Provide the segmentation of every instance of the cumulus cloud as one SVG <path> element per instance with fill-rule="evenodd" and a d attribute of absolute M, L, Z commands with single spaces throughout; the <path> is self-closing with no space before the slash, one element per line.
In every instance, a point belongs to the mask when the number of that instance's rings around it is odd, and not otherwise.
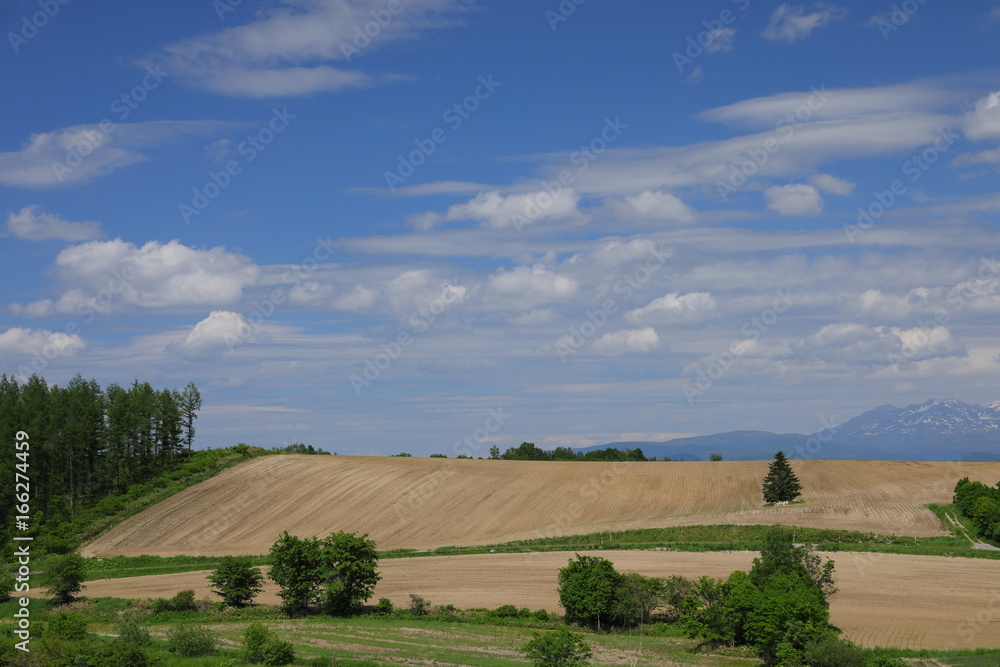
<path fill-rule="evenodd" d="M 40 329 L 14 327 L 0 333 L 0 355 L 9 359 L 21 357 L 38 357 L 49 360 L 59 358 L 72 358 L 88 346 L 79 335 L 70 335 L 66 333 Z"/>
<path fill-rule="evenodd" d="M 74 242 L 91 240 L 101 237 L 103 233 L 100 222 L 71 222 L 54 215 L 43 212 L 37 204 L 22 208 L 18 213 L 10 213 L 7 220 L 6 231 L 17 238 L 34 241 L 59 240 Z"/>
<path fill-rule="evenodd" d="M 963 130 L 968 139 L 977 140 L 1000 138 L 1000 91 L 995 91 L 977 101 L 974 108 L 963 120 Z"/>
<path fill-rule="evenodd" d="M 386 299 L 390 307 L 396 314 L 405 315 L 422 310 L 432 311 L 436 315 L 442 313 L 449 308 L 466 300 L 471 292 L 467 287 L 437 278 L 427 269 L 407 271 L 388 281 L 385 286 Z"/>
<path fill-rule="evenodd" d="M 847 180 L 838 178 L 828 174 L 816 174 L 809 179 L 812 184 L 817 188 L 822 191 L 841 196 L 847 196 L 853 193 L 856 184 Z"/>
<path fill-rule="evenodd" d="M 412 0 L 405 5 L 405 9 L 379 22 L 374 15 L 387 12 L 385 0 L 284 0 L 277 8 L 257 14 L 254 21 L 167 45 L 151 56 L 150 61 L 159 63 L 174 76 L 196 87 L 224 95 L 251 97 L 285 96 L 334 91 L 374 83 L 374 78 L 358 69 L 332 66 L 331 62 L 341 61 L 353 64 L 367 53 L 397 41 L 413 37 L 421 32 L 455 24 L 455 15 L 467 8 L 465 0 Z"/>
<path fill-rule="evenodd" d="M 802 40 L 809 36 L 813 30 L 823 27 L 833 21 L 844 18 L 847 14 L 846 8 L 818 3 L 814 6 L 814 11 L 806 14 L 804 5 L 797 5 L 781 4 L 772 14 L 768 25 L 762 33 L 766 39 L 774 41 L 794 42 Z"/>
<path fill-rule="evenodd" d="M 634 324 L 654 323 L 659 324 L 694 324 L 703 322 L 717 315 L 717 302 L 709 292 L 697 292 L 680 295 L 677 291 L 651 301 L 645 306 L 629 311 L 625 315 L 625 319 Z"/>
<path fill-rule="evenodd" d="M 250 326 L 242 314 L 229 311 L 213 311 L 207 317 L 196 324 L 184 338 L 168 344 L 166 350 L 171 356 L 193 360 L 205 360 L 217 357 L 227 351 L 231 352 L 241 344 L 254 340 L 254 328 Z"/>
<path fill-rule="evenodd" d="M 768 208 L 784 216 L 811 216 L 820 214 L 824 208 L 822 198 L 815 186 L 803 184 L 790 184 L 782 186 L 773 186 L 765 190 L 764 194 L 769 203 Z"/>
<path fill-rule="evenodd" d="M 548 219 L 564 219 L 576 216 L 579 197 L 572 189 L 565 188 L 554 195 L 544 190 L 528 193 L 503 195 L 497 190 L 480 193 L 470 201 L 451 206 L 444 215 L 433 212 L 418 215 L 410 218 L 410 224 L 419 229 L 429 229 L 443 222 L 450 222 L 464 220 L 474 220 L 494 229 L 518 228 Z"/>
<path fill-rule="evenodd" d="M 881 326 L 871 327 L 856 323 L 842 322 L 823 326 L 819 331 L 799 341 L 793 348 L 795 352 L 809 359 L 853 363 L 877 363 L 882 362 L 890 364 L 908 361 L 918 361 L 942 357 L 963 356 L 967 354 L 965 346 L 955 339 L 947 327 L 939 326 L 931 328 L 915 327 L 909 329 Z"/>
<path fill-rule="evenodd" d="M 94 241 L 72 246 L 60 252 L 56 259 L 53 275 L 62 285 L 71 286 L 56 302 L 49 301 L 52 310 L 61 313 L 78 312 L 85 307 L 106 313 L 117 307 L 161 308 L 191 306 L 217 306 L 235 303 L 243 296 L 244 290 L 258 282 L 261 270 L 246 257 L 229 252 L 221 247 L 205 250 L 188 247 L 175 240 L 167 243 L 151 241 L 140 247 L 120 239 L 108 241 Z M 40 308 L 45 302 L 37 302 L 19 309 Z"/>
<path fill-rule="evenodd" d="M 645 190 L 637 195 L 627 196 L 622 199 L 614 199 L 608 200 L 608 206 L 614 211 L 622 215 L 630 217 L 661 220 L 684 223 L 693 223 L 696 218 L 694 210 L 680 199 L 674 195 L 660 191 Z"/>
<path fill-rule="evenodd" d="M 331 305 L 336 309 L 351 312 L 364 312 L 372 310 L 375 306 L 381 293 L 377 289 L 358 283 L 349 291 L 339 295 L 334 298 Z"/>
<path fill-rule="evenodd" d="M 576 280 L 558 273 L 550 267 L 536 265 L 534 266 L 518 266 L 511 269 L 499 269 L 489 277 L 487 288 L 487 298 L 492 304 L 502 307 L 512 307 L 522 311 L 546 304 L 565 301 L 575 295 L 580 287 Z"/>
<path fill-rule="evenodd" d="M 604 356 L 618 356 L 631 353 L 648 353 L 660 347 L 660 340 L 655 330 L 651 326 L 639 329 L 626 329 L 608 333 L 598 339 L 591 345 L 591 349 L 594 353 Z"/>

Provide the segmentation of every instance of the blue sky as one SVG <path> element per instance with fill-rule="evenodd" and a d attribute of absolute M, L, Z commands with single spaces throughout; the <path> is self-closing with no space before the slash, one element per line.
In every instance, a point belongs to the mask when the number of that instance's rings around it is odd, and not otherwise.
<path fill-rule="evenodd" d="M 0 285 L 0 371 L 64 383 L 77 372 L 106 384 L 145 380 L 165 388 L 197 383 L 205 400 L 197 432 L 201 446 L 311 444 L 342 453 L 483 454 L 527 440 L 548 448 L 751 429 L 810 433 L 883 403 L 907 404 L 945 395 L 981 403 L 999 400 L 1000 74 L 997 64 L 998 1 L 877 3 L 661 2 L 410 0 L 208 0 L 140 3 L 0 0 L 0 72 L 6 97 L 0 131 L 0 253 L 7 275 Z"/>

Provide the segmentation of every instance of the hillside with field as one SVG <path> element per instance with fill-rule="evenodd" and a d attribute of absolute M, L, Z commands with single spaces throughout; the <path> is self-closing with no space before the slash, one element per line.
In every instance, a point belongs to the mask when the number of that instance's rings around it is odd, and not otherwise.
<path fill-rule="evenodd" d="M 922 537 L 946 534 L 939 520 L 925 505 L 950 502 L 956 482 L 965 476 L 991 485 L 1000 475 L 1000 463 L 892 462 L 878 461 L 796 461 L 792 464 L 803 486 L 802 503 L 775 507 L 764 507 L 759 484 L 769 465 L 763 461 L 676 462 L 546 462 L 364 457 L 319 457 L 286 455 L 261 457 L 247 461 L 183 491 L 126 520 L 84 546 L 80 553 L 89 556 L 264 554 L 282 531 L 301 536 L 324 535 L 340 530 L 368 533 L 382 549 L 406 548 L 427 549 L 450 545 L 471 545 L 631 528 L 710 524 L 781 524 Z"/>

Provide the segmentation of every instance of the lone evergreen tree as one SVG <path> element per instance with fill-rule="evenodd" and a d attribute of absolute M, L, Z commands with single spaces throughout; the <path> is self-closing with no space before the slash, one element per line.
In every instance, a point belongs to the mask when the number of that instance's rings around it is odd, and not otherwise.
<path fill-rule="evenodd" d="M 763 481 L 763 496 L 766 503 L 789 502 L 801 495 L 801 486 L 787 459 L 782 451 L 778 451 L 770 465 L 768 474 Z"/>

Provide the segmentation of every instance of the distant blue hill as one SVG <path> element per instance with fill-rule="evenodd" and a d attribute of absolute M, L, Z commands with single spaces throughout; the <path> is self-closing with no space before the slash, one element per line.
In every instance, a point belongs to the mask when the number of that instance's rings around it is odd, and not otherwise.
<path fill-rule="evenodd" d="M 1000 402 L 985 406 L 965 403 L 955 399 L 933 400 L 900 408 L 890 405 L 881 406 L 825 431 L 810 435 L 790 433 L 780 434 L 762 431 L 738 431 L 676 439 L 665 442 L 643 441 L 616 442 L 585 448 L 583 452 L 609 448 L 640 448 L 646 456 L 676 460 L 708 460 L 712 453 L 721 454 L 725 460 L 769 460 L 780 449 L 791 459 L 917 460 L 922 461 L 1000 461 Z"/>

